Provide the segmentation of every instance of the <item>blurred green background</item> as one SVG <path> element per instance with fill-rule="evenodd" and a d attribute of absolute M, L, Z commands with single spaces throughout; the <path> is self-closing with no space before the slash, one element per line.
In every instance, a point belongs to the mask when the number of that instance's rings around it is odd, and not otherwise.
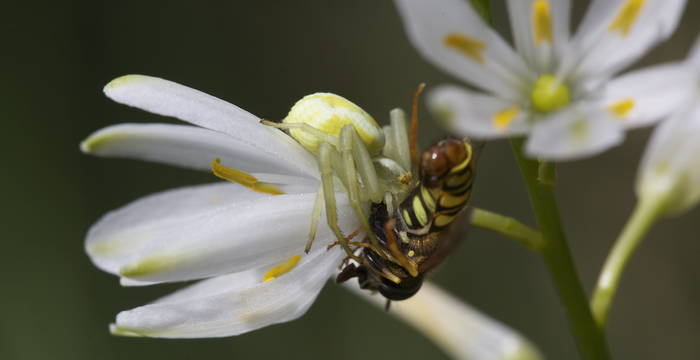
<path fill-rule="evenodd" d="M 332 91 L 348 97 L 384 123 L 391 107 L 408 107 L 411 93 L 421 80 L 433 85 L 453 81 L 421 58 L 409 44 L 391 1 L 121 1 L 84 1 L 4 2 L 0 17 L 1 60 L 0 99 L 1 188 L 0 359 L 273 359 L 298 357 L 348 359 L 434 359 L 446 357 L 420 334 L 333 284 L 327 286 L 306 317 L 234 338 L 195 340 L 132 339 L 110 336 L 106 328 L 118 311 L 144 304 L 178 287 L 171 285 L 143 288 L 120 288 L 116 278 L 93 267 L 83 250 L 83 234 L 100 215 L 144 195 L 169 188 L 214 181 L 213 175 L 136 161 L 92 158 L 79 153 L 78 143 L 93 131 L 114 123 L 172 121 L 112 102 L 102 95 L 101 87 L 113 78 L 131 72 L 159 76 L 208 92 L 268 119 L 282 119 L 295 100 L 315 91 Z M 631 263 L 612 312 L 608 340 L 616 359 L 696 359 L 700 357 L 700 272 L 699 209 L 680 217 L 665 220 L 655 227 Z M 578 359 L 560 306 L 539 258 L 513 242 L 475 228 L 465 243 L 434 276 L 434 280 L 459 297 L 527 335 L 551 359 Z M 589 292 L 606 253 L 635 203 L 632 188 L 636 167 L 650 131 L 633 131 L 623 145 L 595 158 L 561 165 L 559 190 L 561 210 L 581 276 Z M 532 222 L 525 190 L 506 141 L 489 143 L 481 162 L 473 204 Z M 642 64 L 684 57 L 698 32 L 699 1 L 690 1 L 680 28 L 669 42 L 657 48 Z M 443 135 L 424 112 L 420 140 L 425 146 Z M 502 1 L 494 1 L 500 30 L 508 31 Z M 586 3 L 576 2 L 574 17 L 580 17 Z"/>

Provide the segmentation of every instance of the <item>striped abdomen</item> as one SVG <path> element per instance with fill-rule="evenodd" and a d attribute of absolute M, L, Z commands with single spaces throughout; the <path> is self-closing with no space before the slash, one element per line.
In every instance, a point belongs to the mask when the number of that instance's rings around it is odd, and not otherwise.
<path fill-rule="evenodd" d="M 437 234 L 451 224 L 455 217 L 466 205 L 470 196 L 473 180 L 474 170 L 472 146 L 468 140 L 447 139 L 428 149 L 423 154 L 419 170 L 420 182 L 399 206 L 399 213 L 406 226 L 405 231 L 409 238 L 416 239 L 432 233 Z"/>

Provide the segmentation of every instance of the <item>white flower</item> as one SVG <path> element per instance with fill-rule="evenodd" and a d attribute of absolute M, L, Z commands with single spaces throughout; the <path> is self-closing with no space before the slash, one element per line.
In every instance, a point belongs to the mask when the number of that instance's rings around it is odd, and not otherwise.
<path fill-rule="evenodd" d="M 482 91 L 476 92 L 454 86 L 442 86 L 431 92 L 428 101 L 432 109 L 443 117 L 454 131 L 485 139 L 530 134 L 525 150 L 531 156 L 551 160 L 565 160 L 595 154 L 619 143 L 624 135 L 624 129 L 648 124 L 667 114 L 655 109 L 654 100 L 634 96 L 646 85 L 630 77 L 619 89 L 622 101 L 603 105 L 601 98 L 611 77 L 640 57 L 653 45 L 667 38 L 675 29 L 684 5 L 685 0 L 593 0 L 575 35 L 569 36 L 571 0 L 511 0 L 507 1 L 515 47 L 515 51 L 484 22 L 465 0 L 424 1 L 420 0 L 396 0 L 408 34 L 414 45 L 426 58 L 444 70 Z"/>
<path fill-rule="evenodd" d="M 207 337 L 230 336 L 299 317 L 308 309 L 329 277 L 335 274 L 344 254 L 338 247 L 326 252 L 325 246 L 335 239 L 325 225 L 319 227 L 312 253 L 303 253 L 309 230 L 309 223 L 319 179 L 315 157 L 290 137 L 276 129 L 260 124 L 260 119 L 233 105 L 203 93 L 166 80 L 145 76 L 131 75 L 118 78 L 105 86 L 105 93 L 113 100 L 161 115 L 172 116 L 200 127 L 165 124 L 124 124 L 107 127 L 92 135 L 80 145 L 84 152 L 103 156 L 136 158 L 210 171 L 212 159 L 221 158 L 221 164 L 233 166 L 255 178 L 255 184 L 247 187 L 231 183 L 220 183 L 182 188 L 145 197 L 106 215 L 89 230 L 86 241 L 86 250 L 97 267 L 120 276 L 123 285 L 130 286 L 199 279 L 207 279 L 147 305 L 119 313 L 111 329 L 114 334 L 159 337 Z M 341 229 L 348 233 L 360 226 L 344 195 L 338 193 L 338 212 Z M 268 193 L 270 188 L 281 190 L 281 196 Z M 263 182 L 270 183 L 267 187 L 255 187 Z"/>
<path fill-rule="evenodd" d="M 641 163 L 637 181 L 637 193 L 642 201 L 662 201 L 661 208 L 662 213 L 674 214 L 686 211 L 700 201 L 700 138 L 700 37 L 685 63 L 665 65 L 631 74 L 658 86 L 654 88 L 650 87 L 647 96 L 674 104 L 675 112 L 671 118 L 662 123 L 655 129 Z M 661 73 L 672 71 L 680 72 L 683 76 L 675 79 L 659 78 L 654 82 L 654 73 Z"/>

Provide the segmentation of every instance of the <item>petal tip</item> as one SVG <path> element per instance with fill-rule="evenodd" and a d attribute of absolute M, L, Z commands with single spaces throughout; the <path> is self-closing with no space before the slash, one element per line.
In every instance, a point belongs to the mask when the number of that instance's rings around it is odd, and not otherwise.
<path fill-rule="evenodd" d="M 88 154 L 90 153 L 92 148 L 91 143 L 91 138 L 87 138 L 79 144 L 79 148 L 82 153 Z"/>
<path fill-rule="evenodd" d="M 104 86 L 103 91 L 108 96 L 116 89 L 132 82 L 148 78 L 148 76 L 135 74 L 129 74 L 131 75 L 126 75 L 118 77 L 114 79 Z"/>
<path fill-rule="evenodd" d="M 170 256 L 155 256 L 147 258 L 135 262 L 123 265 L 119 270 L 119 274 L 121 277 L 132 278 L 132 279 L 156 274 L 172 269 L 177 263 L 177 259 Z"/>
<path fill-rule="evenodd" d="M 113 335 L 117 336 L 134 337 L 145 337 L 146 335 L 130 329 L 118 326 L 118 325 L 113 323 L 109 325 L 109 332 Z"/>

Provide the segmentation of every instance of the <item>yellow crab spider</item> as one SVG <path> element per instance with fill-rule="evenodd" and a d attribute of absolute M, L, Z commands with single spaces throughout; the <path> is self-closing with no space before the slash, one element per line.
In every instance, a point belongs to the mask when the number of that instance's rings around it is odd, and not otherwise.
<path fill-rule="evenodd" d="M 329 93 L 315 93 L 302 98 L 292 108 L 281 124 L 263 120 L 264 124 L 287 130 L 292 137 L 317 157 L 321 180 L 312 212 L 311 225 L 306 251 L 309 251 L 314 239 L 322 204 L 325 204 L 327 224 L 337 238 L 338 242 L 348 255 L 354 258 L 353 251 L 349 245 L 349 239 L 343 234 L 338 225 L 335 194 L 335 186 L 342 186 L 347 194 L 352 208 L 373 245 L 377 246 L 377 239 L 368 222 L 362 203 L 369 201 L 377 203 L 384 201 L 389 209 L 393 209 L 405 194 L 411 180 L 411 159 L 409 141 L 404 112 L 397 108 L 391 112 L 391 124 L 381 129 L 372 117 L 358 106 L 343 97 Z"/>

